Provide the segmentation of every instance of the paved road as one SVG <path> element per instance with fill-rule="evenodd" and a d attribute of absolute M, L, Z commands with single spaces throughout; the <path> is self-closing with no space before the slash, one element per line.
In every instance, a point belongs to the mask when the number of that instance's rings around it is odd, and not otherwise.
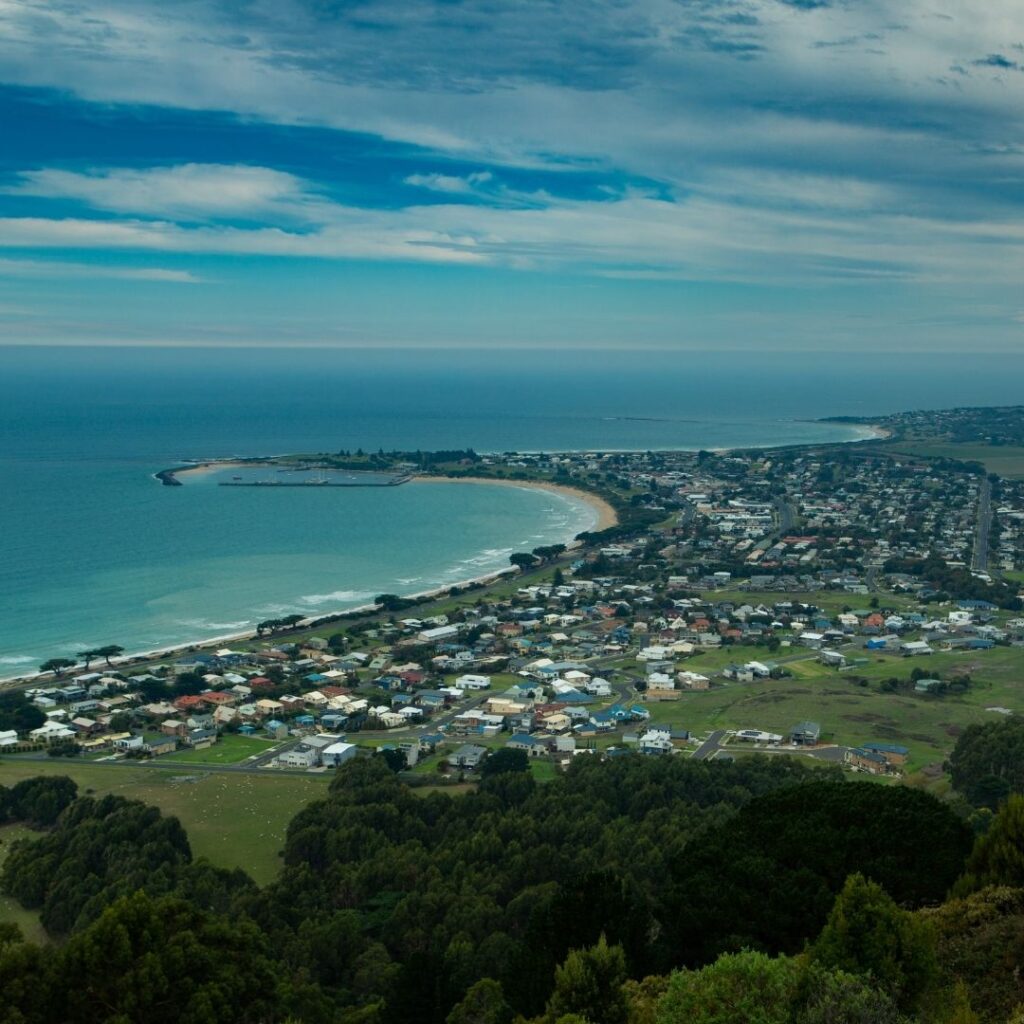
<path fill-rule="evenodd" d="M 780 537 L 785 536 L 793 532 L 797 516 L 797 511 L 795 506 L 782 497 L 775 497 L 773 501 L 777 522 L 777 532 Z"/>
<path fill-rule="evenodd" d="M 726 734 L 727 730 L 715 730 L 702 745 L 693 753 L 692 757 L 697 760 L 703 760 L 712 758 L 721 748 L 720 742 Z"/>
<path fill-rule="evenodd" d="M 990 543 L 989 539 L 991 524 L 991 484 L 987 476 L 982 479 L 979 491 L 977 528 L 972 566 L 975 570 L 986 571 L 988 567 Z"/>

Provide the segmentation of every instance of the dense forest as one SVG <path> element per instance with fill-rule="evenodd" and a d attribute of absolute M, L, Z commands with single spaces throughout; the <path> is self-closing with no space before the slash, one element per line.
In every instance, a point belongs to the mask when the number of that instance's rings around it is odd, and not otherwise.
<path fill-rule="evenodd" d="M 401 783 L 382 758 L 362 758 L 338 770 L 327 797 L 300 811 L 289 827 L 279 880 L 261 890 L 245 876 L 195 860 L 180 824 L 146 805 L 118 797 L 79 796 L 69 779 L 37 779 L 0 792 L 1 820 L 31 823 L 39 837 L 14 844 L 0 878 L 3 890 L 39 914 L 53 943 L 44 949 L 25 942 L 10 925 L 0 928 L 0 1024 L 286 1022 L 313 1024 L 741 1024 L 1007 1021 L 1024 1012 L 1024 985 L 1017 970 L 1024 948 L 1024 799 L 1010 796 L 979 839 L 949 804 L 909 787 L 860 782 L 789 759 L 753 758 L 719 764 L 626 756 L 606 762 L 581 757 L 559 780 L 539 786 L 518 758 L 509 758 L 467 795 L 417 795 Z"/>

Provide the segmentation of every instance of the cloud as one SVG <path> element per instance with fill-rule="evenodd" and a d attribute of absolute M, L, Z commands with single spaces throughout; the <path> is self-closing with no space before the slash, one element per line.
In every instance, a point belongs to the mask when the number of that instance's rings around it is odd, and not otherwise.
<path fill-rule="evenodd" d="M 530 270 L 560 268 L 620 277 L 796 283 L 877 280 L 1018 280 L 1024 268 L 1024 225 L 981 219 L 950 222 L 909 211 L 900 193 L 850 179 L 803 175 L 759 180 L 737 173 L 665 198 L 630 189 L 599 200 L 552 198 L 530 205 L 466 203 L 464 188 L 448 188 L 450 201 L 386 209 L 358 207 L 321 199 L 308 210 L 311 219 L 300 225 L 283 222 L 253 226 L 210 221 L 199 223 L 150 218 L 9 217 L 0 221 L 0 246 L 23 249 L 132 252 L 446 263 Z M 292 191 L 300 197 L 317 194 L 315 184 L 296 180 Z M 118 180 L 121 171 L 107 168 L 103 180 Z"/>
<path fill-rule="evenodd" d="M 187 270 L 146 267 L 131 267 L 113 266 L 95 263 L 0 258 L 0 277 L 61 278 L 101 278 L 121 280 L 131 280 L 181 284 L 196 284 L 202 282 L 202 278 Z"/>
<path fill-rule="evenodd" d="M 458 195 L 472 195 L 479 194 L 482 186 L 489 185 L 494 179 L 494 175 L 490 172 L 475 172 L 462 177 L 436 173 L 414 174 L 407 176 L 404 180 L 405 184 L 434 191 Z"/>
<path fill-rule="evenodd" d="M 5 190 L 8 194 L 80 201 L 100 210 L 154 215 L 227 219 L 301 213 L 301 205 L 311 199 L 301 181 L 291 174 L 264 167 L 187 163 L 181 165 L 138 169 L 130 168 L 106 168 L 80 172 L 57 169 L 45 169 L 22 172 L 19 183 Z"/>

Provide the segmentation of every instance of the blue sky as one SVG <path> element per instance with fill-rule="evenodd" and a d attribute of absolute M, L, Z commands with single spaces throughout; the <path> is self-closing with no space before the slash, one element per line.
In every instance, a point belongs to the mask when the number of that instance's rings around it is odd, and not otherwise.
<path fill-rule="evenodd" d="M 269 0 L 67 0 L 61 3 L 0 0 L 0 343 L 635 348 L 889 352 L 1018 351 L 1024 331 L 1024 24 L 1016 0 L 580 0 L 576 2 Z"/>

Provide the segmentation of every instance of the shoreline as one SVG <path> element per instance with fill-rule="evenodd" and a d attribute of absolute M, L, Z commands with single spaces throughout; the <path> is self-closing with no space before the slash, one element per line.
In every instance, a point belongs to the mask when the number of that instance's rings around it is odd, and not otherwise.
<path fill-rule="evenodd" d="M 127 653 L 111 659 L 109 666 L 102 662 L 90 666 L 89 672 L 108 669 L 114 672 L 138 663 L 196 651 L 202 651 L 234 642 L 247 642 L 270 637 L 257 637 L 256 629 L 181 642 L 148 650 Z M 455 589 L 475 584 L 489 584 L 509 576 L 518 571 L 512 566 L 498 570 L 494 570 L 482 575 L 401 596 L 418 599 L 430 598 L 437 599 L 447 596 Z M 306 617 L 307 625 L 297 624 L 296 629 L 312 628 L 314 623 L 347 615 L 373 613 L 380 610 L 377 605 L 369 602 L 349 608 L 328 610 Z M 84 666 L 79 667 L 83 670 L 75 673 L 70 671 L 55 679 L 51 673 L 34 672 L 0 678 L 0 685 L 48 680 L 56 683 L 69 683 L 84 672 Z"/>
<path fill-rule="evenodd" d="M 617 513 L 613 506 L 604 499 L 593 493 L 570 485 L 563 485 L 545 481 L 517 480 L 488 477 L 451 477 L 427 475 L 417 475 L 407 482 L 413 484 L 441 483 L 446 484 L 479 484 L 509 486 L 559 493 L 585 503 L 597 514 L 597 522 L 592 528 L 593 533 L 618 525 L 619 521 Z"/>
<path fill-rule="evenodd" d="M 490 478 L 451 478 L 436 476 L 416 476 L 408 483 L 483 484 L 520 487 L 563 494 L 586 504 L 597 517 L 597 523 L 590 528 L 596 531 L 618 523 L 617 513 L 610 504 L 597 496 L 582 489 L 539 481 L 519 481 Z M 184 641 L 153 649 L 129 652 L 112 660 L 109 669 L 114 671 L 150 661 L 239 642 L 248 642 L 259 638 L 253 629 Z M 514 567 L 509 566 L 476 576 L 444 584 L 401 596 L 418 599 L 440 599 L 450 594 L 452 590 L 478 584 L 488 585 L 518 572 Z M 70 681 L 85 671 L 69 672 L 58 680 L 50 673 L 32 672 L 0 677 L 0 686 L 46 680 L 56 683 Z M 344 615 L 373 613 L 378 607 L 372 603 L 366 603 L 347 608 L 323 610 L 305 617 L 311 623 Z M 230 467 L 230 463 L 212 460 L 183 471 L 190 473 L 207 473 Z M 109 667 L 103 663 L 90 667 L 90 671 L 101 671 Z M 570 550 L 577 544 L 572 538 L 565 542 Z M 238 465 L 249 465 L 253 463 L 234 463 Z"/>

